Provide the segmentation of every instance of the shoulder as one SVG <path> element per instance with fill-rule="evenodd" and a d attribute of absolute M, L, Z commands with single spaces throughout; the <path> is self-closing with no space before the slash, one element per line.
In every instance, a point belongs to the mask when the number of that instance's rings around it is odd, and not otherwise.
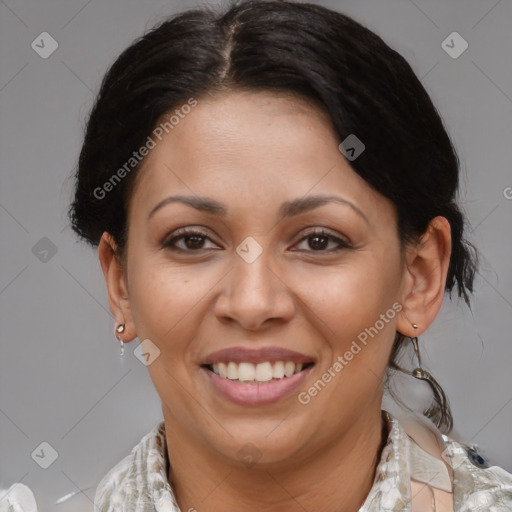
<path fill-rule="evenodd" d="M 455 440 L 448 436 L 440 433 L 432 422 L 423 417 L 411 416 L 405 418 L 400 418 L 399 423 L 404 429 L 406 435 L 411 440 L 410 447 L 419 446 L 422 450 L 411 450 L 412 466 L 421 475 L 425 473 L 424 481 L 432 486 L 432 478 L 425 469 L 426 462 L 432 463 L 433 474 L 439 476 L 443 475 L 444 484 L 440 485 L 439 489 L 449 490 L 453 497 L 453 510 L 463 512 L 475 511 L 480 512 L 486 511 L 494 512 L 512 510 L 512 475 L 499 466 L 489 464 L 478 452 L 476 446 Z"/>
<path fill-rule="evenodd" d="M 134 510 L 133 506 L 137 504 L 137 510 L 145 510 L 144 505 L 153 504 L 153 482 L 158 479 L 165 480 L 161 482 L 161 488 L 166 482 L 164 449 L 165 451 L 165 431 L 164 422 L 160 421 L 154 426 L 149 433 L 143 436 L 138 444 L 102 478 L 96 489 L 94 502 L 99 512 L 113 512 Z"/>
<path fill-rule="evenodd" d="M 474 446 L 458 442 L 445 435 L 442 435 L 445 445 L 443 456 L 450 465 L 453 471 L 454 483 L 454 502 L 461 510 L 474 511 L 499 511 L 512 510 L 512 475 L 499 466 L 491 465 L 477 452 Z"/>
<path fill-rule="evenodd" d="M 0 489 L 0 512 L 37 512 L 37 506 L 34 494 L 30 488 L 24 484 L 16 482 L 7 489 Z"/>

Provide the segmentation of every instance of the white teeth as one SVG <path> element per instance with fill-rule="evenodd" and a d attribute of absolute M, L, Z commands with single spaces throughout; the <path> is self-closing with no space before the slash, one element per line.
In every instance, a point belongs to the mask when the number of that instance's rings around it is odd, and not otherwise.
<path fill-rule="evenodd" d="M 237 380 L 238 378 L 238 366 L 237 364 L 233 362 L 229 362 L 227 368 L 227 378 L 231 380 Z"/>
<path fill-rule="evenodd" d="M 226 378 L 227 376 L 227 365 L 224 363 L 223 362 L 219 362 L 218 365 L 218 374 L 222 377 Z M 215 371 L 215 368 L 212 369 Z"/>
<path fill-rule="evenodd" d="M 280 379 L 284 377 L 285 373 L 284 366 L 284 362 L 280 361 L 278 361 L 274 363 L 273 372 L 273 378 Z"/>
<path fill-rule="evenodd" d="M 272 366 L 270 362 L 264 362 L 256 365 L 255 377 L 254 380 L 262 382 L 266 382 L 272 380 L 273 376 L 273 370 Z"/>
<path fill-rule="evenodd" d="M 274 379 L 281 379 L 285 377 L 290 377 L 302 371 L 304 366 L 301 362 L 296 364 L 290 361 L 277 361 L 273 364 L 268 361 L 256 364 L 245 362 L 239 363 L 231 362 L 220 362 L 212 365 L 213 372 L 224 378 L 232 380 L 238 380 L 241 382 L 268 382 Z"/>
<path fill-rule="evenodd" d="M 255 379 L 255 375 L 257 372 L 255 368 L 254 364 L 248 363 L 240 363 L 238 366 L 238 379 L 241 381 L 251 381 Z"/>
<path fill-rule="evenodd" d="M 292 362 L 286 362 L 284 367 L 285 371 L 285 375 L 286 377 L 290 377 L 294 374 L 295 368 L 295 364 Z"/>

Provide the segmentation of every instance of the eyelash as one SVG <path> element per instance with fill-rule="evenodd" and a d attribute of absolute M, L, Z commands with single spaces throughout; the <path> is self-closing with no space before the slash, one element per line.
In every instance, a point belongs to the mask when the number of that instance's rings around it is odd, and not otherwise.
<path fill-rule="evenodd" d="M 166 240 L 162 243 L 162 247 L 175 252 L 198 252 L 209 249 L 198 248 L 200 249 L 184 249 L 176 247 L 175 245 L 177 241 L 189 237 L 197 236 L 206 239 L 211 239 L 205 232 L 195 229 L 183 228 L 185 229 L 178 230 L 172 238 Z M 348 249 L 352 248 L 349 243 L 333 235 L 325 229 L 317 229 L 309 232 L 299 240 L 299 243 L 315 236 L 320 237 L 324 237 L 336 242 L 339 246 L 335 249 L 323 250 L 315 250 L 311 249 L 306 252 L 329 253 L 338 252 L 344 249 Z"/>

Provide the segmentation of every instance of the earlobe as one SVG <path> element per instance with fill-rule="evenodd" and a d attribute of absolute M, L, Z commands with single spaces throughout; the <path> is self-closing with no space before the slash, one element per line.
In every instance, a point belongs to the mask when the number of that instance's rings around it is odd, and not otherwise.
<path fill-rule="evenodd" d="M 112 236 L 108 233 L 104 232 L 100 240 L 98 248 L 98 254 L 106 285 L 110 309 L 116 320 L 116 324 L 123 324 L 125 328 L 122 341 L 127 342 L 132 340 L 135 336 L 129 300 L 126 280 L 125 271 L 119 257 L 117 246 Z"/>
<path fill-rule="evenodd" d="M 402 290 L 402 302 L 403 309 L 397 324 L 397 330 L 403 334 L 415 336 L 420 334 L 426 330 L 434 320 L 440 310 L 443 300 L 451 252 L 451 230 L 450 225 L 446 218 L 438 216 L 431 220 L 426 231 L 418 243 L 406 249 L 406 267 L 404 271 L 404 276 Z M 421 326 L 417 329 L 413 328 L 412 323 Z"/>

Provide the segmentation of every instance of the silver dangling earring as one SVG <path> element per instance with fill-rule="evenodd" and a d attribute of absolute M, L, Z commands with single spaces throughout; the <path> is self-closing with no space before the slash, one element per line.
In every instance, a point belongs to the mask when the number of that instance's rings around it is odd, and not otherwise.
<path fill-rule="evenodd" d="M 125 324 L 121 324 L 116 327 L 116 337 L 120 343 L 120 357 L 122 358 L 124 354 L 124 343 L 123 341 L 118 334 L 120 334 L 124 332 L 125 330 Z"/>
<path fill-rule="evenodd" d="M 437 428 L 440 428 L 444 422 L 449 430 L 451 430 L 453 422 L 452 417 L 447 407 L 447 399 L 441 387 L 432 375 L 422 367 L 417 335 L 410 338 L 418 361 L 418 366 L 410 372 L 413 377 L 428 382 L 436 398 L 435 402 L 427 409 L 422 413 L 433 421 Z M 414 329 L 418 328 L 417 324 L 412 324 Z"/>

